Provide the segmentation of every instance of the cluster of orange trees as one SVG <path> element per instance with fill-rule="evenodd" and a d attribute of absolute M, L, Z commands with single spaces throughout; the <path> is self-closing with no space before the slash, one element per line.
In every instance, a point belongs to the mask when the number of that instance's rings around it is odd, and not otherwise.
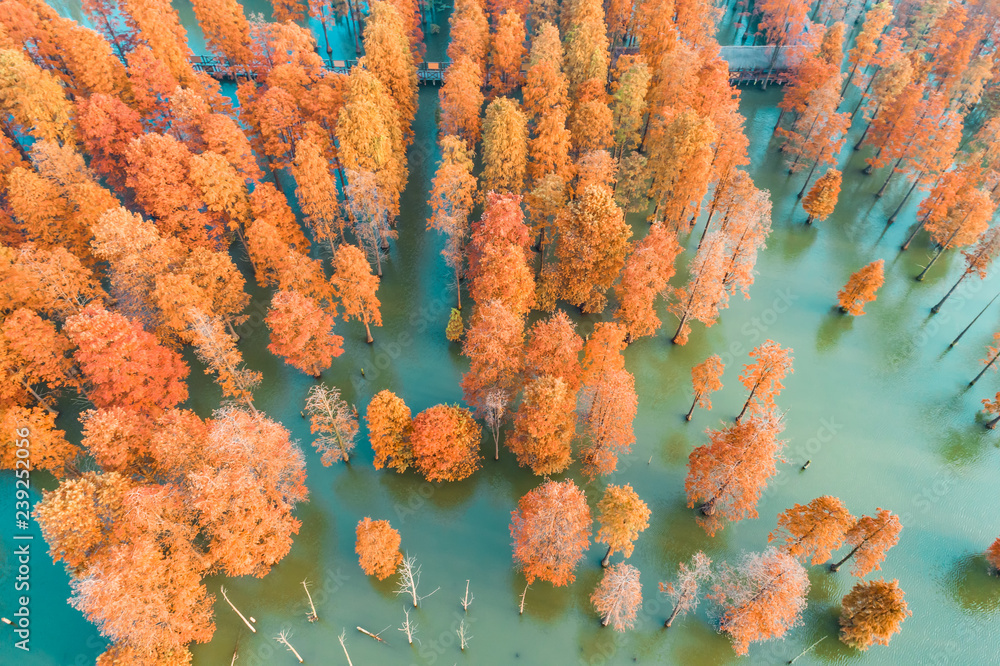
<path fill-rule="evenodd" d="M 363 58 L 346 74 L 328 71 L 302 21 L 307 13 L 326 24 L 360 8 L 351 3 L 274 0 L 274 23 L 246 15 L 234 0 L 193 0 L 208 47 L 239 67 L 238 108 L 211 77 L 192 68 L 184 31 L 168 0 L 84 0 L 93 31 L 62 17 L 40 0 L 2 0 L 0 9 L 0 425 L 31 430 L 33 463 L 62 479 L 35 509 L 53 557 L 70 571 L 74 603 L 113 643 L 98 663 L 186 664 L 189 642 L 210 640 L 214 628 L 205 575 L 263 575 L 287 553 L 300 525 L 292 510 L 306 495 L 304 454 L 285 429 L 253 405 L 261 374 L 247 367 L 236 343 L 249 299 L 235 256 L 247 257 L 254 282 L 273 291 L 266 319 L 272 352 L 303 373 L 318 376 L 344 351 L 335 318 L 363 324 L 368 343 L 381 320 L 378 288 L 407 180 L 422 49 L 422 5 L 416 0 L 371 0 L 363 26 Z M 737 292 L 748 299 L 756 260 L 770 233 L 771 199 L 748 176 L 749 154 L 736 92 L 713 35 L 723 10 L 704 0 L 457 0 L 450 21 L 449 68 L 440 95 L 440 159 L 430 192 L 428 229 L 443 233 L 458 305 L 447 330 L 471 362 L 461 386 L 466 407 L 438 404 L 413 416 L 402 398 L 383 390 L 370 401 L 365 418 L 377 468 L 414 469 L 431 481 L 461 481 L 481 466 L 481 420 L 488 426 L 499 458 L 502 427 L 511 424 L 505 444 L 522 465 L 541 477 L 566 471 L 576 456 L 590 482 L 611 473 L 632 445 L 638 398 L 622 352 L 631 341 L 658 333 L 660 305 L 679 320 L 672 341 L 686 344 L 694 321 L 711 327 Z M 927 189 L 911 239 L 924 229 L 938 249 L 920 278 L 946 249 L 963 248 L 966 270 L 934 310 L 969 276 L 983 278 L 1000 249 L 1000 233 L 990 226 L 1000 180 L 1000 122 L 992 60 L 998 20 L 987 2 L 881 2 L 866 13 L 842 74 L 848 4 L 834 0 L 759 0 L 744 13 L 770 44 L 788 47 L 793 67 L 776 132 L 791 170 L 807 172 L 800 194 L 810 223 L 827 219 L 837 204 L 842 177 L 834 167 L 853 116 L 862 111 L 871 169 L 889 168 L 880 195 L 897 174 L 911 181 L 906 196 Z M 886 510 L 856 520 L 835 497 L 822 497 L 781 514 L 773 548 L 715 568 L 700 552 L 660 589 L 677 602 L 667 624 L 696 605 L 704 581 L 738 653 L 755 641 L 780 636 L 800 618 L 809 581 L 801 562 L 823 563 L 846 543 L 858 577 L 876 569 L 898 537 L 899 519 Z M 791 368 L 791 351 L 770 340 L 756 349 L 740 378 L 749 395 L 735 423 L 707 433 L 709 442 L 691 452 L 685 492 L 708 534 L 756 513 L 757 502 L 781 455 L 782 417 L 774 403 Z M 521 499 L 511 521 L 514 558 L 527 579 L 568 585 L 593 535 L 586 495 L 573 481 L 546 481 Z M 859 583 L 843 601 L 842 639 L 861 648 L 888 641 L 908 612 L 895 580 Z M 316 385 L 304 405 L 323 464 L 349 459 L 360 430 L 358 415 L 334 387 Z M 607 485 L 599 502 L 596 540 L 627 559 L 650 511 L 629 485 Z M 606 625 L 631 627 L 641 600 L 638 570 L 623 561 L 609 567 L 591 599 Z M 385 578 L 402 564 L 401 537 L 384 521 L 365 519 L 357 528 L 359 562 L 366 572 Z M 186 346 L 218 384 L 227 402 L 208 419 L 182 407 L 188 396 Z M 837 297 L 843 311 L 859 316 L 884 281 L 882 259 L 856 272 Z M 54 395 L 72 390 L 88 402 L 78 445 L 57 428 Z M 715 355 L 693 369 L 694 411 L 721 387 L 722 361 Z M 683 286 L 672 286 L 680 239 L 705 219 Z M 608 316 L 584 340 L 559 303 Z M 649 210 L 649 230 L 637 240 L 624 215 Z M 862 94 L 854 115 L 838 110 L 852 83 Z M 961 142 L 964 120 L 977 113 L 982 122 L 970 141 Z M 460 307 L 463 287 L 474 302 L 466 324 Z M 1000 394 L 985 407 L 1000 420 Z M 534 309 L 552 313 L 528 327 Z M 1 463 L 13 467 L 13 452 L 5 446 Z M 987 553 L 999 565 L 1000 540 Z"/>

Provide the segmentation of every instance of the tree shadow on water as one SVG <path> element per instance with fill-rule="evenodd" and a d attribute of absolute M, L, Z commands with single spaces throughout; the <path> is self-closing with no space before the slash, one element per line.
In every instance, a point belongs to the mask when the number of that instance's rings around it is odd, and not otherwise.
<path fill-rule="evenodd" d="M 963 610 L 972 612 L 994 614 L 1000 611 L 1000 579 L 995 575 L 991 575 L 985 557 L 981 552 L 959 558 L 945 575 L 945 587 L 953 601 Z"/>
<path fill-rule="evenodd" d="M 833 306 L 823 318 L 817 331 L 816 348 L 818 352 L 826 352 L 835 349 L 844 333 L 852 329 L 854 317 L 850 315 L 842 313 L 837 306 Z"/>

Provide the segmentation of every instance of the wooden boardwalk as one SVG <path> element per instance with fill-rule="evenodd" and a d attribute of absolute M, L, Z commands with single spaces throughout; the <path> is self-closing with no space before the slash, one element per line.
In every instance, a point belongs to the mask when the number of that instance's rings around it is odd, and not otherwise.
<path fill-rule="evenodd" d="M 730 80 L 734 85 L 763 83 L 766 79 L 768 83 L 781 85 L 787 81 L 789 70 L 788 55 L 782 46 L 776 54 L 773 46 L 723 46 L 720 54 L 730 65 Z M 235 80 L 256 78 L 253 69 L 243 64 L 235 64 L 224 57 L 213 55 L 199 55 L 189 58 L 193 69 L 206 73 L 219 80 Z M 417 70 L 420 85 L 440 85 L 445 80 L 445 73 L 451 62 L 424 62 Z M 340 60 L 324 58 L 323 63 L 327 70 L 345 74 L 358 63 L 357 59 Z M 635 47 L 616 48 L 617 55 L 635 53 L 639 50 Z"/>

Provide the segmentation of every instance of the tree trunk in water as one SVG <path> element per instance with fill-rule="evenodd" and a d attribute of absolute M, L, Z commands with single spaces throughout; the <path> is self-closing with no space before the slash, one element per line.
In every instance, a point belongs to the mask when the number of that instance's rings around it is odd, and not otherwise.
<path fill-rule="evenodd" d="M 871 78 L 862 95 L 850 118 L 852 122 L 856 115 L 859 110 L 866 100 L 869 91 L 875 79 L 874 74 Z"/>
<path fill-rule="evenodd" d="M 854 67 L 851 70 L 847 79 L 841 92 L 841 97 L 842 97 L 851 83 L 852 79 L 856 72 L 859 63 L 855 63 Z"/>
<path fill-rule="evenodd" d="M 890 181 L 897 171 L 898 167 L 902 160 L 901 156 L 893 166 L 887 178 L 881 187 L 876 194 L 876 198 L 881 198 Z"/>
<path fill-rule="evenodd" d="M 993 419 L 986 424 L 986 427 L 991 430 L 995 428 L 1000 420 L 1000 415 L 999 415 Z"/>
<path fill-rule="evenodd" d="M 923 174 L 923 171 L 915 177 L 912 185 L 891 216 L 887 219 L 887 226 L 893 224 L 893 223 L 901 210 L 917 186 Z"/>
<path fill-rule="evenodd" d="M 858 141 L 854 146 L 852 150 L 858 151 L 861 147 L 871 127 L 871 121 L 866 125 L 864 132 Z M 877 115 L 877 109 L 876 112 Z M 874 120 L 874 114 L 873 117 Z"/>
<path fill-rule="evenodd" d="M 686 313 L 681 319 L 677 330 L 671 340 L 672 344 L 678 344 L 677 340 L 688 318 Z"/>
<path fill-rule="evenodd" d="M 699 509 L 703 515 L 707 516 L 711 516 L 715 514 L 715 510 L 716 498 L 713 498 L 706 502 Z"/>
<path fill-rule="evenodd" d="M 931 260 L 927 265 L 915 279 L 922 282 L 926 274 L 942 254 L 946 248 L 944 246 L 940 246 L 934 255 Z"/>
<path fill-rule="evenodd" d="M 844 558 L 830 566 L 830 572 L 837 572 L 842 565 L 849 559 L 854 556 L 857 551 L 865 542 L 863 541 L 862 543 L 852 549 Z"/>
<path fill-rule="evenodd" d="M 986 311 L 999 296 L 1000 298 L 1000 292 L 998 292 L 989 302 L 949 345 L 949 348 L 953 348 L 960 340 L 964 335 L 972 326 Z"/>
<path fill-rule="evenodd" d="M 813 166 L 810 170 L 804 183 L 797 196 L 799 200 L 803 197 L 809 183 L 819 163 L 817 159 Z"/>
<path fill-rule="evenodd" d="M 785 113 L 785 111 L 783 108 L 779 114 L 777 122 L 773 131 L 772 132 L 772 139 L 776 134 L 777 130 L 780 128 L 782 119 Z"/>
<path fill-rule="evenodd" d="M 906 251 L 914 238 L 924 226 L 926 222 L 926 216 L 916 227 L 900 248 L 901 251 Z"/>
<path fill-rule="evenodd" d="M 612 547 L 609 546 L 607 551 L 604 557 L 601 562 L 602 568 L 607 568 L 609 564 L 610 557 L 612 554 Z"/>
<path fill-rule="evenodd" d="M 952 287 L 936 305 L 931 308 L 931 312 L 934 314 L 938 313 L 943 305 L 950 296 L 966 277 L 970 274 L 967 269 L 960 277 Z"/>
<path fill-rule="evenodd" d="M 696 395 L 690 409 L 689 410 L 685 417 L 686 421 L 691 421 L 693 412 L 696 406 L 698 401 L 699 395 Z"/>
<path fill-rule="evenodd" d="M 805 223 L 807 225 L 811 225 L 814 219 L 814 217 L 813 215 L 809 215 Z"/>
<path fill-rule="evenodd" d="M 670 628 L 680 609 L 680 604 L 678 603 L 674 608 L 671 614 L 665 622 L 664 624 L 664 628 Z"/>
<path fill-rule="evenodd" d="M 961 229 L 965 221 L 964 218 L 962 222 L 958 225 L 953 233 L 951 234 L 946 242 L 940 246 L 937 252 L 929 263 L 920 274 L 916 278 L 918 281 L 922 281 L 930 268 L 950 245 Z M 966 218 L 969 217 L 967 213 Z"/>
<path fill-rule="evenodd" d="M 982 377 L 985 372 L 993 366 L 997 359 L 1000 355 L 1000 351 L 990 359 L 990 360 L 985 366 L 973 380 L 969 382 L 968 386 L 972 386 Z"/>
<path fill-rule="evenodd" d="M 372 344 L 374 341 L 372 334 L 370 330 L 369 322 L 367 317 L 364 317 L 364 323 L 365 327 L 367 336 L 366 341 L 367 344 Z"/>

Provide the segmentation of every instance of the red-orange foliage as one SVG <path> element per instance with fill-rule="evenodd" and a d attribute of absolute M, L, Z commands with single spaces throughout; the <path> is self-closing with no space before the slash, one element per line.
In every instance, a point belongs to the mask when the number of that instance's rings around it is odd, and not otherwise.
<path fill-rule="evenodd" d="M 516 511 L 512 512 L 510 531 L 513 541 L 514 561 L 522 571 L 529 585 L 537 578 L 559 586 L 570 584 L 575 578 L 574 570 L 583 558 L 591 537 L 591 514 L 583 492 L 571 479 L 561 482 L 548 481 L 521 497 Z"/>
<path fill-rule="evenodd" d="M 615 631 L 623 632 L 633 627 L 636 616 L 642 605 L 642 597 L 639 570 L 631 565 L 622 562 L 615 565 L 605 571 L 601 581 L 589 599 L 602 618 L 602 626 L 611 624 Z"/>
<path fill-rule="evenodd" d="M 519 465 L 529 467 L 537 475 L 548 475 L 564 471 L 571 464 L 571 445 L 576 429 L 576 394 L 562 378 L 549 375 L 539 375 L 525 385 L 522 399 L 513 419 L 513 429 L 507 441 L 508 446 L 517 458 Z"/>
<path fill-rule="evenodd" d="M 381 304 L 377 296 L 380 279 L 373 274 L 364 252 L 355 246 L 345 243 L 338 248 L 334 258 L 334 274 L 332 278 L 334 289 L 344 311 L 344 320 L 356 319 L 362 321 L 365 326 L 367 337 L 368 344 L 374 342 L 369 325 L 382 326 L 382 321 L 380 310 Z"/>
<path fill-rule="evenodd" d="M 898 633 L 902 622 L 912 614 L 904 600 L 904 593 L 898 586 L 898 579 L 890 582 L 881 579 L 877 580 L 858 582 L 842 600 L 842 611 L 839 620 L 841 626 L 840 641 L 864 652 L 873 644 L 888 645 L 893 634 Z"/>
<path fill-rule="evenodd" d="M 82 372 L 87 396 L 98 407 L 120 406 L 140 410 L 154 412 L 175 406 L 186 399 L 188 394 L 184 379 L 189 374 L 189 368 L 177 353 L 159 344 L 153 335 L 143 330 L 142 326 L 119 314 L 108 311 L 92 302 L 79 313 L 66 320 L 64 330 L 76 347 L 74 356 Z"/>
<path fill-rule="evenodd" d="M 738 422 L 752 405 L 752 412 L 767 412 L 775 408 L 774 400 L 784 387 L 782 380 L 793 371 L 791 349 L 783 349 L 771 339 L 750 351 L 750 357 L 756 359 L 754 363 L 745 365 L 743 373 L 739 377 L 740 381 L 750 393 L 737 419 Z"/>
<path fill-rule="evenodd" d="M 77 100 L 77 116 L 83 145 L 90 157 L 90 167 L 106 179 L 109 185 L 120 192 L 125 185 L 126 165 L 125 156 L 129 142 L 141 134 L 140 115 L 117 98 L 109 95 L 97 94 Z"/>
<path fill-rule="evenodd" d="M 745 656 L 751 643 L 784 636 L 786 632 L 800 622 L 810 584 L 807 572 L 799 562 L 789 555 L 771 548 L 762 553 L 745 553 L 736 568 L 724 563 L 710 596 L 721 608 L 720 630 L 730 635 L 735 653 Z"/>
<path fill-rule="evenodd" d="M 848 530 L 853 526 L 856 520 L 849 512 L 840 499 L 832 496 L 822 496 L 813 500 L 806 505 L 797 504 L 778 515 L 778 527 L 768 535 L 768 541 L 780 540 L 779 549 L 804 562 L 811 558 L 811 565 L 821 564 L 829 560 L 833 551 L 840 547 Z"/>
<path fill-rule="evenodd" d="M 56 429 L 55 414 L 40 407 L 29 408 L 18 406 L 0 409 L 0 427 L 5 434 L 5 445 L 0 452 L 0 469 L 11 470 L 26 469 L 28 457 L 19 455 L 22 450 L 30 452 L 30 469 L 47 470 L 59 479 L 74 469 L 74 460 L 79 452 L 78 448 L 66 440 L 64 431 Z"/>
<path fill-rule="evenodd" d="M 898 542 L 902 526 L 898 516 L 887 510 L 878 508 L 875 517 L 863 516 L 846 532 L 845 541 L 852 549 L 846 556 L 831 566 L 831 571 L 836 571 L 850 558 L 854 558 L 852 574 L 861 578 L 873 570 L 879 570 L 888 550 Z"/>
<path fill-rule="evenodd" d="M 633 421 L 637 411 L 637 398 L 633 375 L 622 368 L 607 369 L 589 382 L 585 374 L 582 401 L 585 426 L 584 433 L 586 440 L 580 452 L 583 463 L 583 474 L 592 480 L 598 476 L 611 473 L 616 469 L 618 455 L 629 452 L 634 441 Z"/>
<path fill-rule="evenodd" d="M 369 439 L 375 454 L 373 463 L 376 470 L 385 466 L 390 467 L 401 473 L 414 464 L 414 458 L 410 437 L 412 426 L 411 412 L 401 398 L 386 389 L 374 394 L 366 410 L 366 422 L 368 427 Z"/>
<path fill-rule="evenodd" d="M 987 550 L 985 555 L 988 563 L 996 570 L 1000 572 L 1000 538 L 997 538 Z"/>
<path fill-rule="evenodd" d="M 359 557 L 359 565 L 367 575 L 375 575 L 378 579 L 383 580 L 394 573 L 399 564 L 403 562 L 403 556 L 400 550 L 401 537 L 398 531 L 392 528 L 388 520 L 372 520 L 366 517 L 357 524 L 356 531 L 356 545 L 355 550 Z"/>
<path fill-rule="evenodd" d="M 686 416 L 686 420 L 690 421 L 693 412 L 696 406 L 700 406 L 705 409 L 711 409 L 712 405 L 709 396 L 714 392 L 722 388 L 721 376 L 724 370 L 724 365 L 719 355 L 712 355 L 701 363 L 694 366 L 691 371 L 694 400 L 690 409 Z"/>
<path fill-rule="evenodd" d="M 234 398 L 253 410 L 252 393 L 262 380 L 262 374 L 247 368 L 233 338 L 225 330 L 221 320 L 192 309 L 189 315 L 191 323 L 189 331 L 196 356 L 205 366 L 205 375 L 214 374 L 224 396 Z"/>
<path fill-rule="evenodd" d="M 685 484 L 689 508 L 701 502 L 699 522 L 709 535 L 713 535 L 724 526 L 723 519 L 734 522 L 747 518 L 757 518 L 756 504 L 769 478 L 777 474 L 777 465 L 784 442 L 779 439 L 783 426 L 780 419 L 773 411 L 752 413 L 749 418 L 720 430 L 708 430 L 709 444 L 694 448 L 689 457 L 689 469 Z"/>
<path fill-rule="evenodd" d="M 210 425 L 206 446 L 206 467 L 191 479 L 193 507 L 200 512 L 199 521 L 206 533 L 208 554 L 215 568 L 231 576 L 250 575 L 262 577 L 290 551 L 293 535 L 298 532 L 301 522 L 291 514 L 297 503 L 305 501 L 308 493 L 305 484 L 305 463 L 302 450 L 289 439 L 289 431 L 259 412 L 250 413 L 237 408 L 225 408 L 216 414 Z"/>
<path fill-rule="evenodd" d="M 486 66 L 486 59 L 489 48 L 489 23 L 483 4 L 480 0 L 456 0 L 452 13 L 449 19 L 451 39 L 447 49 L 447 55 L 453 62 L 458 62 L 462 56 L 467 56 L 482 67 Z"/>
<path fill-rule="evenodd" d="M 535 284 L 531 269 L 528 265 L 527 248 L 529 233 L 523 221 L 523 214 L 520 207 L 521 197 L 513 194 L 497 194 L 492 192 L 487 195 L 486 206 L 481 220 L 473 224 L 469 253 L 469 265 L 468 274 L 470 295 L 477 304 L 483 304 L 496 299 L 517 316 L 525 316 L 535 303 Z"/>
<path fill-rule="evenodd" d="M 651 219 L 664 222 L 670 229 L 682 229 L 688 226 L 690 218 L 696 216 L 712 178 L 713 144 L 718 140 L 718 133 L 711 119 L 700 115 L 692 109 L 685 109 L 678 114 L 673 107 L 665 107 L 658 112 L 650 123 L 649 136 L 647 140 L 651 180 L 650 196 L 657 204 Z"/>
<path fill-rule="evenodd" d="M 656 334 L 661 324 L 655 309 L 656 297 L 664 293 L 670 280 L 675 273 L 674 260 L 683 251 L 674 234 L 666 230 L 662 224 L 655 224 L 650 227 L 649 233 L 636 245 L 626 261 L 619 284 L 614 287 L 620 306 L 614 316 L 627 327 L 629 341 L 643 336 Z"/>
<path fill-rule="evenodd" d="M 292 366 L 316 378 L 324 370 L 330 367 L 332 360 L 343 353 L 343 338 L 333 333 L 334 322 L 332 316 L 326 312 L 312 299 L 294 290 L 278 291 L 272 299 L 271 307 L 265 320 L 271 332 L 271 341 L 268 347 L 270 352 L 283 358 Z"/>
<path fill-rule="evenodd" d="M 581 368 L 579 355 L 584 343 L 582 338 L 576 333 L 575 326 L 563 310 L 558 310 L 547 318 L 536 321 L 529 330 L 525 351 L 524 372 L 529 379 L 548 375 L 565 381 L 569 390 L 574 394 L 578 391 L 581 381 Z"/>
<path fill-rule="evenodd" d="M 440 93 L 440 109 L 441 115 L 440 128 L 443 135 L 453 135 L 460 136 L 465 140 L 467 147 L 473 148 L 478 142 L 481 130 L 481 109 L 485 98 L 481 90 L 483 82 L 483 74 L 479 64 L 466 56 L 454 62 L 448 69 L 448 75 Z"/>
<path fill-rule="evenodd" d="M 272 16 L 276 21 L 285 22 L 300 22 L 305 18 L 307 9 L 306 3 L 302 0 L 271 0 L 273 10 Z"/>
<path fill-rule="evenodd" d="M 19 405 L 26 404 L 29 393 L 43 406 L 50 410 L 49 405 L 36 389 L 36 385 L 43 384 L 52 390 L 76 384 L 70 374 L 72 363 L 69 356 L 72 346 L 66 336 L 58 331 L 52 322 L 44 320 L 31 310 L 21 308 L 8 315 L 0 326 L 0 374 L 4 378 L 0 387 L 0 406 Z"/>
<path fill-rule="evenodd" d="M 689 280 L 685 286 L 673 289 L 673 298 L 666 309 L 679 318 L 679 326 L 672 339 L 675 344 L 683 345 L 687 343 L 690 332 L 690 320 L 700 321 L 710 328 L 717 321 L 720 307 L 727 307 L 728 297 L 724 282 L 727 266 L 725 251 L 725 238 L 722 232 L 716 231 L 708 234 L 689 266 Z"/>
<path fill-rule="evenodd" d="M 525 25 L 523 16 L 508 8 L 496 18 L 496 27 L 492 42 L 492 64 L 490 80 L 491 91 L 494 96 L 506 95 L 520 84 L 522 61 L 524 57 Z"/>
<path fill-rule="evenodd" d="M 228 58 L 231 62 L 239 64 L 249 64 L 251 61 L 249 24 L 244 14 L 243 6 L 235 0 L 193 0 L 192 4 L 198 21 L 210 49 Z"/>
<path fill-rule="evenodd" d="M 468 410 L 456 406 L 437 405 L 421 412 L 413 419 L 411 441 L 415 468 L 431 481 L 457 481 L 467 478 L 480 467 L 481 456 L 479 451 L 481 435 L 480 428 Z"/>
<path fill-rule="evenodd" d="M 815 220 L 823 221 L 834 211 L 840 193 L 842 177 L 841 172 L 835 169 L 828 169 L 826 173 L 818 179 L 802 201 L 803 208 L 808 214 L 807 224 L 811 224 Z"/>
<path fill-rule="evenodd" d="M 864 307 L 867 303 L 875 300 L 877 291 L 884 283 L 884 259 L 879 259 L 868 264 L 851 275 L 847 283 L 838 293 L 838 300 L 841 311 L 856 316 L 864 315 Z"/>
<path fill-rule="evenodd" d="M 678 615 L 682 615 L 694 610 L 698 606 L 699 600 L 698 596 L 699 584 L 711 575 L 711 561 L 701 550 L 692 555 L 690 565 L 682 562 L 679 564 L 676 584 L 671 582 L 660 582 L 659 587 L 660 591 L 670 597 L 674 603 L 674 609 L 664 624 L 664 628 L 669 628 Z"/>
<path fill-rule="evenodd" d="M 995 395 L 993 400 L 988 399 L 983 399 L 984 411 L 989 415 L 997 415 L 986 423 L 986 427 L 993 430 L 999 422 L 1000 424 L 1000 391 Z"/>
<path fill-rule="evenodd" d="M 473 406 L 480 412 L 485 411 L 487 395 L 492 391 L 499 390 L 505 392 L 509 401 L 523 366 L 524 319 L 513 312 L 501 301 L 493 300 L 477 305 L 463 343 L 462 353 L 470 359 L 470 369 L 463 377 L 461 384 L 466 403 Z"/>

